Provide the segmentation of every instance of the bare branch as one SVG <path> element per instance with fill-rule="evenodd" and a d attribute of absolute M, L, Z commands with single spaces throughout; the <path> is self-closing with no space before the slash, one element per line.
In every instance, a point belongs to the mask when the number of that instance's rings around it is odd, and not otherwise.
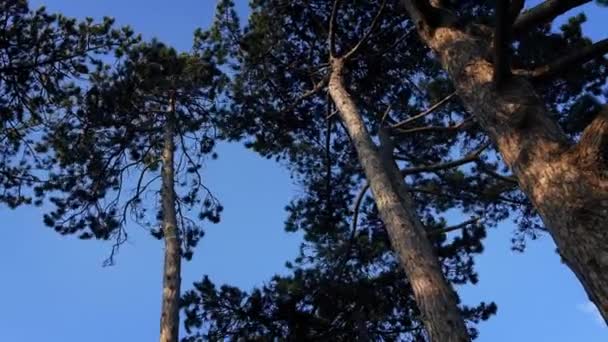
<path fill-rule="evenodd" d="M 445 104 L 455 96 L 456 96 L 456 92 L 452 93 L 433 105 L 431 107 L 424 111 L 414 116 L 404 120 L 391 126 L 391 128 L 398 128 L 416 120 L 432 113 L 439 108 Z"/>
<path fill-rule="evenodd" d="M 337 11 L 338 11 L 341 0 L 334 0 L 334 1 L 330 18 L 329 27 L 329 43 L 330 57 L 336 57 L 336 50 L 335 41 L 336 31 Z"/>
<path fill-rule="evenodd" d="M 326 118 L 326 120 L 330 120 L 331 119 L 337 114 L 338 114 L 338 110 L 335 110 L 331 112 Z"/>
<path fill-rule="evenodd" d="M 509 175 L 503 175 L 496 172 L 492 170 L 480 160 L 477 161 L 477 166 L 479 167 L 480 171 L 492 177 L 509 183 L 518 185 L 519 184 L 515 176 Z"/>
<path fill-rule="evenodd" d="M 595 58 L 608 54 L 608 39 L 604 39 L 586 47 L 578 50 L 571 54 L 558 59 L 551 63 L 543 66 L 538 67 L 532 70 L 513 70 L 513 73 L 517 75 L 534 78 L 547 78 L 558 74 L 576 65 L 581 65 Z"/>
<path fill-rule="evenodd" d="M 415 193 L 420 193 L 440 197 L 448 198 L 460 201 L 468 201 L 475 200 L 475 197 L 470 195 L 470 193 L 464 196 L 460 195 L 461 196 L 455 195 L 444 189 L 437 190 L 433 190 L 425 188 L 410 188 L 409 191 Z M 512 199 L 501 196 L 496 196 L 497 200 L 514 205 L 524 206 L 528 204 L 525 202 Z"/>
<path fill-rule="evenodd" d="M 546 0 L 540 4 L 524 12 L 518 17 L 513 26 L 514 32 L 524 32 L 535 26 L 553 21 L 558 16 L 574 8 L 592 1 L 590 0 Z"/>
<path fill-rule="evenodd" d="M 387 1 L 383 0 L 379 10 L 373 19 L 369 29 L 354 47 L 342 57 L 346 60 L 354 55 L 363 44 L 365 44 L 375 29 L 382 14 L 386 6 Z"/>
<path fill-rule="evenodd" d="M 369 183 L 366 183 L 360 191 L 355 201 L 353 208 L 353 214 L 352 227 L 353 235 L 355 231 L 356 232 L 358 221 L 358 217 L 361 205 L 365 196 L 365 195 L 369 189 Z"/>
<path fill-rule="evenodd" d="M 490 146 L 490 143 L 485 143 L 479 148 L 477 150 L 473 151 L 461 159 L 443 163 L 439 163 L 431 165 L 419 166 L 400 170 L 402 176 L 405 176 L 418 173 L 425 172 L 431 172 L 449 169 L 453 168 L 473 162 L 477 161 L 480 155 L 484 150 Z"/>
<path fill-rule="evenodd" d="M 324 77 L 321 81 L 314 85 L 313 89 L 307 91 L 297 99 L 298 102 L 303 100 L 309 97 L 314 95 L 324 88 L 328 81 L 328 77 Z"/>
<path fill-rule="evenodd" d="M 388 105 L 386 109 L 382 115 L 381 120 L 379 124 L 381 127 L 387 119 L 391 120 L 390 119 L 389 115 L 392 108 L 392 105 Z"/>
<path fill-rule="evenodd" d="M 424 132 L 433 131 L 444 131 L 448 132 L 461 130 L 461 129 L 470 127 L 473 122 L 472 117 L 469 117 L 457 124 L 449 126 L 429 126 L 417 127 L 409 129 L 397 129 L 395 133 L 402 134 L 407 134 Z"/>
<path fill-rule="evenodd" d="M 324 88 L 328 81 L 326 77 L 313 86 L 313 88 L 307 91 L 297 98 L 292 101 L 291 100 L 291 105 L 281 111 L 283 113 L 292 111 L 293 110 L 300 104 L 300 102 L 315 95 Z"/>
<path fill-rule="evenodd" d="M 478 217 L 474 217 L 472 218 L 459 224 L 441 229 L 439 229 L 428 232 L 428 235 L 432 235 L 430 236 L 445 234 L 449 232 L 466 228 L 471 225 L 478 223 L 481 219 Z"/>

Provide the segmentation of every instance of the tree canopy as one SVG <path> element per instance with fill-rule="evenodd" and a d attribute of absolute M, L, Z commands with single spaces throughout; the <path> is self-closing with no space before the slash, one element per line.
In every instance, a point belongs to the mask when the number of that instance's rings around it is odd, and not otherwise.
<path fill-rule="evenodd" d="M 301 191 L 286 207 L 285 232 L 303 234 L 298 257 L 285 263 L 287 270 L 248 292 L 228 284 L 218 285 L 206 275 L 181 297 L 187 342 L 225 340 L 352 341 L 436 341 L 452 325 L 459 341 L 477 338 L 477 325 L 498 312 L 492 299 L 469 306 L 439 290 L 430 297 L 449 304 L 438 309 L 423 301 L 410 265 L 423 264 L 440 276 L 450 290 L 479 281 L 474 258 L 482 252 L 488 231 L 507 219 L 515 224 L 512 248 L 523 252 L 527 241 L 548 232 L 555 239 L 560 253 L 605 316 L 608 311 L 608 264 L 605 257 L 606 183 L 608 41 L 592 42 L 583 32 L 586 15 L 577 12 L 556 28 L 553 19 L 590 0 L 546 1 L 524 10 L 525 1 L 350 0 L 251 0 L 248 21 L 242 26 L 231 0 L 218 0 L 214 24 L 208 29 L 195 31 L 192 52 L 180 52 L 157 40 L 143 41 L 128 27 L 116 27 L 112 18 L 78 20 L 29 8 L 26 0 L 10 0 L 0 3 L 0 175 L 0 203 L 12 208 L 25 204 L 50 205 L 42 221 L 60 234 L 114 242 L 107 265 L 127 238 L 129 223 L 140 224 L 158 239 L 177 239 L 177 263 L 190 258 L 203 234 L 203 221 L 218 223 L 223 209 L 201 172 L 206 161 L 216 158 L 216 141 L 236 142 L 288 169 Z M 400 202 L 392 204 L 412 215 L 398 227 L 421 246 L 428 243 L 431 260 L 404 255 L 373 173 L 383 173 Z M 347 120 L 344 104 L 332 89 L 338 81 L 362 127 L 357 132 Z M 436 311 L 446 316 L 442 334 L 430 330 Z M 179 300 L 180 265 L 168 276 L 166 262 L 164 279 L 177 277 L 173 305 Z M 370 148 L 362 153 L 358 135 L 366 135 Z M 381 163 L 366 163 L 364 153 L 379 155 Z M 451 305 L 463 323 L 459 326 L 445 308 Z"/>

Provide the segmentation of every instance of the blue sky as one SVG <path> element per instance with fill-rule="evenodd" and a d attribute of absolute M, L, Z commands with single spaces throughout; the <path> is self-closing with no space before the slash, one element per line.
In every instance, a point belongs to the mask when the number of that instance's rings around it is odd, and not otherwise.
<path fill-rule="evenodd" d="M 130 242 L 122 248 L 115 267 L 101 268 L 111 244 L 63 237 L 43 226 L 39 209 L 23 208 L 13 211 L 0 207 L 2 230 L 0 257 L 3 273 L 0 285 L 0 327 L 2 341 L 22 342 L 121 341 L 155 341 L 158 335 L 161 283 L 162 245 L 136 226 L 129 227 Z M 206 227 L 207 234 L 198 248 L 193 260 L 183 266 L 183 288 L 187 289 L 204 274 L 209 274 L 215 281 L 249 288 L 266 280 L 275 273 L 283 270 L 284 262 L 297 254 L 298 238 L 283 232 L 284 207 L 297 192 L 286 170 L 272 161 L 263 159 L 236 144 L 224 144 L 219 147 L 220 160 L 209 162 L 204 172 L 206 180 L 226 208 L 221 224 Z M 489 232 L 484 254 L 478 258 L 479 285 L 461 288 L 464 303 L 493 300 L 498 303 L 498 315 L 480 326 L 480 342 L 535 341 L 570 342 L 575 341 L 599 342 L 608 340 L 608 330 L 598 318 L 573 274 L 560 263 L 553 244 L 548 237 L 530 243 L 524 255 L 510 251 L 510 239 L 514 227 L 508 223 Z M 128 24 L 147 38 L 156 37 L 182 50 L 189 50 L 194 29 L 208 26 L 212 19 L 215 0 L 54 0 L 40 1 L 30 1 L 33 7 L 45 5 L 52 11 L 59 11 L 69 16 L 114 16 L 120 24 Z M 587 32 L 595 41 L 607 33 L 606 25 L 600 16 L 606 17 L 608 10 L 590 6 L 587 12 L 590 23 L 586 25 Z M 246 0 L 236 0 L 242 13 L 246 12 Z"/>

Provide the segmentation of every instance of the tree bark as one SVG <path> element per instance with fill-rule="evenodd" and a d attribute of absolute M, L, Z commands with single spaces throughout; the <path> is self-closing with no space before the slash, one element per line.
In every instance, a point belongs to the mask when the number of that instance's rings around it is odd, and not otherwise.
<path fill-rule="evenodd" d="M 160 332 L 160 342 L 178 342 L 179 336 L 179 311 L 181 276 L 181 254 L 180 239 L 177 227 L 177 220 L 175 206 L 176 205 L 174 183 L 174 153 L 175 147 L 174 140 L 175 130 L 173 121 L 173 117 L 175 109 L 175 101 L 172 97 L 170 112 L 165 124 L 164 141 L 162 156 L 162 169 L 161 173 L 162 183 L 161 199 L 162 205 L 163 228 L 165 247 L 163 278 L 163 287 Z"/>
<path fill-rule="evenodd" d="M 437 257 L 413 208 L 411 199 L 397 166 L 392 157 L 386 158 L 373 142 L 355 103 L 344 85 L 343 71 L 344 63 L 340 58 L 332 58 L 332 70 L 329 82 L 329 93 L 338 110 L 339 115 L 349 133 L 374 196 L 376 205 L 387 230 L 392 246 L 396 253 L 412 287 L 415 299 L 422 315 L 422 320 L 432 342 L 461 342 L 470 340 L 465 323 L 459 311 L 457 296 L 444 277 Z"/>
<path fill-rule="evenodd" d="M 555 242 L 564 261 L 580 280 L 590 299 L 599 309 L 604 319 L 608 322 L 608 114 L 606 108 L 585 131 L 579 143 L 572 143 L 545 107 L 531 83 L 525 77 L 511 76 L 498 90 L 493 83 L 494 67 L 485 57 L 490 46 L 490 37 L 474 34 L 475 30 L 472 25 L 462 28 L 447 26 L 430 29 L 410 1 L 406 1 L 405 6 L 416 23 L 421 38 L 437 55 L 444 68 L 451 78 L 462 101 L 496 145 L 505 163 L 511 168 L 521 187 L 537 210 Z"/>

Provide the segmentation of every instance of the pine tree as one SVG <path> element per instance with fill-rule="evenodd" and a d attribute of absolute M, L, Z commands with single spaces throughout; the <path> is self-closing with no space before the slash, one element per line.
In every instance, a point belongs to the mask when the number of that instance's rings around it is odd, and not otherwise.
<path fill-rule="evenodd" d="M 87 76 L 90 67 L 100 63 L 100 59 L 111 51 L 128 47 L 138 40 L 129 27 L 115 28 L 111 18 L 104 18 L 102 22 L 95 22 L 90 17 L 81 22 L 58 14 L 50 14 L 43 8 L 31 11 L 26 0 L 8 0 L 0 2 L 0 19 L 3 25 L 0 34 L 0 202 L 14 208 L 19 205 L 33 202 L 28 190 L 35 184 L 43 181 L 39 173 L 47 167 L 39 161 L 37 156 L 40 152 L 35 147 L 37 140 L 36 132 L 44 126 L 44 121 L 56 114 L 56 109 L 79 93 L 79 86 L 73 81 Z"/>
<path fill-rule="evenodd" d="M 157 41 L 135 45 L 117 56 L 116 69 L 103 64 L 91 76 L 89 88 L 77 102 L 65 108 L 65 115 L 59 120 L 51 122 L 42 142 L 51 149 L 46 161 L 54 165 L 48 181 L 35 189 L 40 198 L 47 198 L 55 208 L 44 217 L 45 223 L 62 234 L 77 234 L 82 239 L 113 239 L 114 246 L 107 263 L 111 264 L 118 249 L 127 238 L 126 225 L 133 220 L 147 227 L 155 237 L 165 240 L 160 341 L 178 342 L 181 257 L 191 259 L 194 248 L 203 234 L 201 220 L 218 221 L 222 207 L 204 183 L 200 170 L 206 158 L 214 156 L 215 120 L 217 94 L 224 82 L 224 77 L 209 58 L 201 55 L 181 53 Z M 157 207 L 146 205 L 151 197 L 156 199 Z M 198 212 L 198 218 L 191 216 Z"/>
<path fill-rule="evenodd" d="M 263 155 L 285 160 L 296 170 L 306 167 L 322 169 L 331 174 L 351 163 L 360 166 L 357 185 L 362 188 L 359 198 L 365 198 L 368 186 L 372 188 L 376 206 L 391 245 L 412 289 L 428 335 L 436 341 L 469 340 L 462 310 L 458 310 L 458 299 L 448 283 L 438 256 L 440 252 L 428 232 L 434 228 L 433 222 L 444 222 L 445 212 L 456 210 L 472 218 L 447 230 L 466 235 L 478 219 L 491 226 L 513 213 L 524 232 L 533 234 L 537 218 L 512 177 L 501 169 L 490 144 L 469 113 L 463 108 L 446 76 L 432 59 L 426 58 L 428 51 L 416 37 L 415 29 L 407 17 L 390 15 L 399 9 L 393 1 L 378 3 L 359 2 L 335 4 L 331 1 L 254 1 L 248 25 L 242 32 L 235 30 L 223 36 L 225 43 L 235 45 L 232 66 L 236 69 L 231 95 L 233 104 L 226 128 L 230 137 L 247 140 L 249 146 Z M 328 142 L 354 146 L 357 159 L 334 158 L 334 164 L 320 163 L 310 153 Z M 334 178 L 326 177 L 326 189 L 333 189 Z M 360 210 L 355 204 L 350 220 L 354 220 Z M 212 292 L 207 285 L 202 300 Z M 323 198 L 333 198 L 333 193 L 328 190 Z M 406 54 L 399 50 L 404 46 L 410 51 Z M 384 148 L 376 146 L 380 140 Z M 401 177 L 407 178 L 407 187 Z M 432 286 L 438 291 L 428 291 Z"/>

